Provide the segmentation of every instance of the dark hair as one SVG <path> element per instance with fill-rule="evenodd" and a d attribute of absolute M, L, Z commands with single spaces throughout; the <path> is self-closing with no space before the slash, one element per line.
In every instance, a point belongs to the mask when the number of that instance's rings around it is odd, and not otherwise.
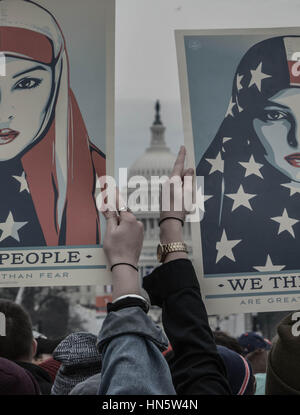
<path fill-rule="evenodd" d="M 57 346 L 63 341 L 65 337 L 63 337 L 56 339 L 45 339 L 40 337 L 36 339 L 37 343 L 37 349 L 35 357 L 38 357 L 43 354 L 48 354 L 52 355 Z"/>
<path fill-rule="evenodd" d="M 235 338 L 222 331 L 214 331 L 213 334 L 215 339 L 215 343 L 222 346 L 226 347 L 238 353 L 239 354 L 243 354 L 243 349 Z"/>
<path fill-rule="evenodd" d="M 0 300 L 0 312 L 4 314 L 6 323 L 6 336 L 0 336 L 0 357 L 6 358 L 10 360 L 19 360 L 31 357 L 33 336 L 31 319 L 27 312 L 19 305 L 9 300 Z"/>

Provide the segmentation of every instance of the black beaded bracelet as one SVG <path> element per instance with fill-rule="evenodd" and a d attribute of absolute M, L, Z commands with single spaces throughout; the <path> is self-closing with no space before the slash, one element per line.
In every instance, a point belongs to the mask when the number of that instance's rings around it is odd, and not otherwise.
<path fill-rule="evenodd" d="M 115 266 L 120 265 L 127 265 L 133 268 L 138 272 L 139 271 L 138 268 L 133 265 L 129 263 L 117 263 L 112 265 L 110 270 L 112 271 Z"/>
<path fill-rule="evenodd" d="M 115 303 L 108 303 L 107 306 L 107 311 L 108 313 L 112 311 L 117 311 L 121 309 L 131 307 L 135 307 L 137 306 L 143 309 L 143 310 L 146 314 L 149 310 L 149 305 L 146 300 L 143 300 L 139 298 L 130 297 L 126 297 L 116 301 Z"/>
<path fill-rule="evenodd" d="M 159 221 L 159 227 L 165 220 L 170 219 L 172 219 L 177 220 L 181 222 L 182 226 L 184 226 L 184 221 L 182 219 L 175 217 L 166 217 L 162 219 Z"/>

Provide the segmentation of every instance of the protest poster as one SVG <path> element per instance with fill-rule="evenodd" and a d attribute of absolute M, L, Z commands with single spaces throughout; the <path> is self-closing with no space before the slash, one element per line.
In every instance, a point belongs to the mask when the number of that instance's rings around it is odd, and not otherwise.
<path fill-rule="evenodd" d="M 189 163 L 195 166 L 197 176 L 204 178 L 205 209 L 201 223 L 193 223 L 193 255 L 200 281 L 204 300 L 209 314 L 290 310 L 300 308 L 300 139 L 299 133 L 300 115 L 300 28 L 271 28 L 266 29 L 243 29 L 176 31 L 176 40 L 185 140 L 190 158 Z"/>
<path fill-rule="evenodd" d="M 1 172 L 0 187 L 1 191 L 0 214 L 0 287 L 88 285 L 107 284 L 110 280 L 102 245 L 104 234 L 104 224 L 98 210 L 97 203 L 99 177 L 113 174 L 114 104 L 114 40 L 115 0 L 39 0 L 33 1 L 13 0 L 2 0 L 0 4 L 0 85 L 1 93 L 0 126 L 0 166 Z"/>

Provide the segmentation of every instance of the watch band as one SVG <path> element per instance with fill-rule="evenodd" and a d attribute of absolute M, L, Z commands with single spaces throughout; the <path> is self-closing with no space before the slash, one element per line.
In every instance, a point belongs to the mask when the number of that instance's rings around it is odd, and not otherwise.
<path fill-rule="evenodd" d="M 177 252 L 184 252 L 188 253 L 187 246 L 184 242 L 170 242 L 172 243 L 164 244 L 159 244 L 158 246 L 157 253 L 158 261 L 163 263 L 168 253 Z"/>

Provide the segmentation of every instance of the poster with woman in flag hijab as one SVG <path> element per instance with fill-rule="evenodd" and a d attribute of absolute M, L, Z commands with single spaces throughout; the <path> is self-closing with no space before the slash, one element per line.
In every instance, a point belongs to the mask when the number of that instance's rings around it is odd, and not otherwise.
<path fill-rule="evenodd" d="M 251 312 L 298 309 L 300 305 L 300 97 L 300 29 L 294 28 L 268 29 L 177 31 L 176 36 L 183 116 L 186 145 L 198 175 L 204 178 L 205 209 L 201 222 L 194 225 L 193 233 L 195 262 L 201 279 L 201 287 L 209 314 L 222 313 Z"/>
<path fill-rule="evenodd" d="M 1 0 L 0 5 L 0 168 L 1 173 L 0 186 L 1 193 L 0 212 L 0 287 L 8 287 L 48 285 L 88 285 L 106 283 L 109 279 L 102 245 L 103 239 L 103 226 L 97 204 L 100 177 L 113 173 L 114 73 L 114 24 L 115 2 L 108 0 L 35 0 Z"/>

